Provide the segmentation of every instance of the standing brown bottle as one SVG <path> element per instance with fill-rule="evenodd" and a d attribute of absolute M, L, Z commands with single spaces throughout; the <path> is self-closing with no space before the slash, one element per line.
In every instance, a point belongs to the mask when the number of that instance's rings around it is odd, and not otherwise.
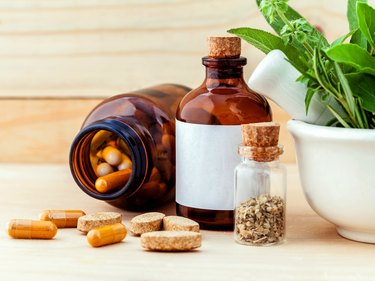
<path fill-rule="evenodd" d="M 234 192 L 233 172 L 239 160 L 236 148 L 241 142 L 241 124 L 272 121 L 272 115 L 270 107 L 265 98 L 251 91 L 246 84 L 243 78 L 243 67 L 247 62 L 246 58 L 240 56 L 240 39 L 236 37 L 210 37 L 208 41 L 209 45 L 209 56 L 203 58 L 202 62 L 206 67 L 206 77 L 201 86 L 187 94 L 181 101 L 177 110 L 176 119 L 176 204 L 177 214 L 190 218 L 200 223 L 201 227 L 205 229 L 233 229 Z"/>

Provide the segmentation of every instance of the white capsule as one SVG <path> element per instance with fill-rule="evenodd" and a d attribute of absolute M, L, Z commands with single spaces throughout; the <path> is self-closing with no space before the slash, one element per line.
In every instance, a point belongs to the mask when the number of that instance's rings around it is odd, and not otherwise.
<path fill-rule="evenodd" d="M 113 173 L 113 169 L 112 166 L 107 163 L 104 162 L 98 165 L 96 170 L 98 178 L 99 177 L 104 176 L 109 174 L 112 173 Z"/>
<path fill-rule="evenodd" d="M 115 166 L 119 165 L 121 163 L 122 159 L 122 154 L 117 148 L 110 146 L 108 146 L 103 149 L 102 154 L 103 159 L 109 164 Z"/>

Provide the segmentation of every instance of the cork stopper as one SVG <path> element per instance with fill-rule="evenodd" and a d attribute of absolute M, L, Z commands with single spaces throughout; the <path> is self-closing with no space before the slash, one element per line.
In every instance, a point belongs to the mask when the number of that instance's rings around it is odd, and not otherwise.
<path fill-rule="evenodd" d="M 219 59 L 220 58 L 239 58 L 241 53 L 241 42 L 240 38 L 236 37 L 222 36 L 224 37 L 208 37 L 208 56 L 211 58 Z"/>
<path fill-rule="evenodd" d="M 242 137 L 243 145 L 247 146 L 260 147 L 264 147 L 277 146 L 279 138 L 279 133 L 280 125 L 274 122 L 262 122 L 260 123 L 255 123 L 245 124 L 241 126 L 242 132 Z"/>
<path fill-rule="evenodd" d="M 269 162 L 275 160 L 283 153 L 283 149 L 281 145 L 278 145 L 279 137 L 280 125 L 274 122 L 263 122 L 261 123 L 257 123 L 245 124 L 241 126 L 242 132 L 242 138 L 243 142 L 239 149 L 239 153 L 244 156 L 252 159 L 259 162 Z"/>

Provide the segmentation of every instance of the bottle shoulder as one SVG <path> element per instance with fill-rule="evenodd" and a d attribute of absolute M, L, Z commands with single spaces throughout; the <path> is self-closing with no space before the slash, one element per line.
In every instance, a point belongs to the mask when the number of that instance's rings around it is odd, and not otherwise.
<path fill-rule="evenodd" d="M 168 108 L 163 107 L 155 103 L 151 100 L 141 96 L 124 94 L 122 95 L 118 95 L 105 100 L 96 106 L 89 114 L 84 122 L 84 126 L 92 123 L 96 121 L 104 119 L 110 117 L 121 117 L 132 118 L 136 119 L 139 123 L 166 122 L 170 120 L 174 119 Z"/>
<path fill-rule="evenodd" d="M 177 107 L 182 98 L 189 92 L 190 88 L 181 85 L 173 84 L 163 84 L 119 95 L 118 95 L 105 99 L 92 110 L 86 119 L 85 124 L 91 123 L 104 118 L 112 116 L 119 116 L 134 117 L 141 121 L 146 120 L 152 122 L 152 120 L 165 121 L 174 120 Z"/>
<path fill-rule="evenodd" d="M 202 86 L 190 92 L 183 98 L 178 107 L 176 116 L 178 120 L 191 123 L 204 124 L 231 125 L 235 125 L 254 122 L 266 122 L 272 120 L 272 114 L 271 109 L 266 99 L 260 95 L 252 91 L 246 87 L 216 87 L 210 89 L 204 86 Z"/>

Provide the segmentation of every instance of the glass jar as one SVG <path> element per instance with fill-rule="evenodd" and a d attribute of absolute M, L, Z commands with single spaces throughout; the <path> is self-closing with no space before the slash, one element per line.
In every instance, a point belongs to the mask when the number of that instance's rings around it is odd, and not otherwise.
<path fill-rule="evenodd" d="M 92 110 L 84 122 L 80 131 L 72 143 L 70 154 L 70 166 L 73 177 L 80 188 L 89 195 L 97 199 L 106 201 L 111 204 L 127 210 L 148 210 L 161 205 L 174 199 L 175 183 L 175 114 L 177 106 L 182 98 L 190 89 L 184 86 L 172 84 L 166 84 L 112 97 L 105 100 Z"/>
<path fill-rule="evenodd" d="M 270 147 L 258 147 L 241 145 L 238 150 L 242 157 L 242 162 L 235 169 L 235 210 L 234 237 L 235 241 L 241 244 L 259 246 L 270 245 L 280 243 L 285 240 L 285 222 L 286 200 L 286 169 L 279 161 L 279 156 L 282 152 L 282 145 Z"/>
<path fill-rule="evenodd" d="M 250 90 L 243 78 L 243 67 L 247 62 L 246 58 L 240 56 L 240 39 L 235 37 L 211 37 L 210 40 L 215 42 L 214 46 L 210 45 L 209 53 L 213 54 L 202 59 L 202 63 L 206 68 L 206 78 L 200 86 L 186 95 L 179 105 L 176 116 L 177 181 L 176 186 L 176 203 L 177 214 L 197 221 L 203 229 L 233 230 L 233 170 L 240 160 L 234 149 L 241 141 L 241 132 L 240 125 L 253 122 L 263 122 L 272 120 L 272 114 L 270 106 L 265 98 Z M 230 52 L 234 49 L 239 50 L 236 54 Z"/>

